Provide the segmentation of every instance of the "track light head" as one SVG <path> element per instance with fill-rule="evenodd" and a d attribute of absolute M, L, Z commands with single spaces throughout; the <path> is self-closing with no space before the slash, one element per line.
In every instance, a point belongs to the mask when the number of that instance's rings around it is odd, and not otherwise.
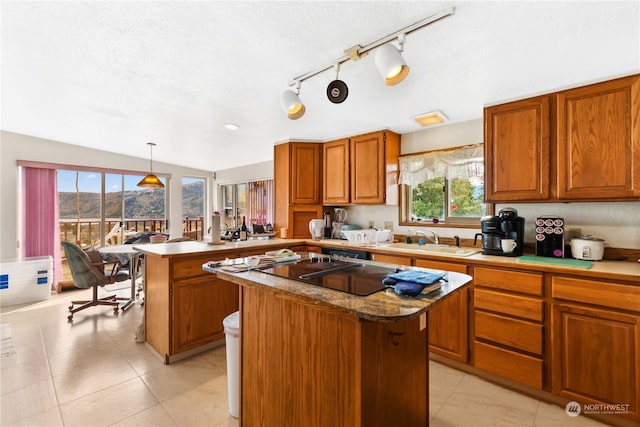
<path fill-rule="evenodd" d="M 400 83 L 409 74 L 409 67 L 405 62 L 399 50 L 394 46 L 390 44 L 386 44 L 378 48 L 375 57 L 375 63 L 379 72 L 384 79 L 386 84 L 390 86 Z"/>
<path fill-rule="evenodd" d="M 306 110 L 305 106 L 300 99 L 298 93 L 297 93 L 291 90 L 287 90 L 282 93 L 281 100 L 281 104 L 287 115 L 289 119 L 295 120 L 301 117 L 305 114 Z M 299 92 L 300 85 L 298 83 L 298 92 Z"/>

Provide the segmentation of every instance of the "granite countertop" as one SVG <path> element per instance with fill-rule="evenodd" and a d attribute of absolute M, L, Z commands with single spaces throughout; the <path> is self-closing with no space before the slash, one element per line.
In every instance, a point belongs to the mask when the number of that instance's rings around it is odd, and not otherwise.
<path fill-rule="evenodd" d="M 464 274 L 452 272 L 448 272 L 448 282 L 443 281 L 440 289 L 425 295 L 421 294 L 417 297 L 404 297 L 396 294 L 393 289 L 383 290 L 364 297 L 297 281 L 266 274 L 255 270 L 239 273 L 216 272 L 219 278 L 243 286 L 252 287 L 275 294 L 281 294 L 314 304 L 319 304 L 344 313 L 351 314 L 366 320 L 390 322 L 404 320 L 422 314 L 439 302 L 448 295 L 462 288 L 471 281 L 471 277 Z M 368 262 L 359 260 L 361 262 L 391 266 L 388 264 Z M 405 267 L 409 269 L 417 269 L 412 267 Z"/>
<path fill-rule="evenodd" d="M 615 261 L 605 260 L 592 262 L 591 267 L 587 269 L 561 265 L 553 265 L 519 261 L 520 257 L 513 257 L 486 255 L 479 252 L 469 256 L 458 256 L 454 255 L 429 253 L 421 250 L 417 244 L 410 245 L 403 243 L 381 244 L 377 246 L 367 247 L 352 244 L 346 241 L 330 239 L 314 243 L 326 246 L 348 249 L 364 250 L 374 253 L 403 256 L 419 259 L 427 259 L 448 262 L 454 262 L 479 266 L 491 266 L 524 270 L 542 273 L 552 273 L 565 274 L 610 280 L 624 281 L 634 285 L 640 285 L 640 263 L 629 261 Z"/>
<path fill-rule="evenodd" d="M 187 256 L 204 254 L 208 253 L 215 254 L 223 254 L 226 252 L 232 252 L 245 249 L 263 249 L 266 251 L 274 247 L 284 248 L 283 247 L 305 244 L 305 240 L 296 240 L 276 238 L 268 239 L 252 239 L 244 241 L 230 242 L 223 242 L 220 244 L 210 244 L 204 241 L 192 241 L 168 243 L 134 245 L 135 249 L 145 253 L 156 255 L 162 257 Z"/>

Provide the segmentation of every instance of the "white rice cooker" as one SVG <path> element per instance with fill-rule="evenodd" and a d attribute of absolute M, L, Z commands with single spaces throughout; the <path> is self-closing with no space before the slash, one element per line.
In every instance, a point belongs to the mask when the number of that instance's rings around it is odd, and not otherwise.
<path fill-rule="evenodd" d="M 571 239 L 571 250 L 573 258 L 581 260 L 599 261 L 603 259 L 604 251 L 604 246 L 605 244 L 603 239 L 596 238 L 589 236 L 585 237 Z"/>

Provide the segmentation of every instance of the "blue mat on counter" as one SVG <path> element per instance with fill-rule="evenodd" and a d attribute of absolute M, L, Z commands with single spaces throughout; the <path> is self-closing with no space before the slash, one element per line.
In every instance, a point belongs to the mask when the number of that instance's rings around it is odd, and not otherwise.
<path fill-rule="evenodd" d="M 441 272 L 435 273 L 422 271 L 410 270 L 406 270 L 396 273 L 390 274 L 386 276 L 399 282 L 407 282 L 416 283 L 425 286 L 430 285 L 438 281 L 444 277 L 445 272 Z"/>
<path fill-rule="evenodd" d="M 546 257 L 525 255 L 518 258 L 516 262 L 526 262 L 544 264 L 578 268 L 589 269 L 592 267 L 593 263 L 592 261 L 579 260 L 573 259 L 569 259 Z"/>

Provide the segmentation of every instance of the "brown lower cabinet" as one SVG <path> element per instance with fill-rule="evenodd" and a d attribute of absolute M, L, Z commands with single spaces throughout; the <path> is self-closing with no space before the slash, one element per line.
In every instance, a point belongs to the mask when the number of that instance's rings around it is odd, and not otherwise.
<path fill-rule="evenodd" d="M 241 363 L 242 369 L 240 425 L 268 427 L 297 426 L 351 426 L 355 427 L 426 426 L 429 420 L 427 331 L 422 316 L 395 322 L 375 322 L 361 319 L 353 315 L 295 297 L 241 285 Z"/>
<path fill-rule="evenodd" d="M 481 267 L 475 267 L 474 272 L 474 350 L 473 365 L 477 368 L 502 376 L 538 389 L 543 389 L 544 327 L 543 275 L 504 269 Z"/>
<path fill-rule="evenodd" d="M 595 407 L 598 412 L 610 411 L 640 422 L 640 287 L 605 282 L 553 276 L 552 287 L 553 304 L 552 313 L 552 393 Z"/>

